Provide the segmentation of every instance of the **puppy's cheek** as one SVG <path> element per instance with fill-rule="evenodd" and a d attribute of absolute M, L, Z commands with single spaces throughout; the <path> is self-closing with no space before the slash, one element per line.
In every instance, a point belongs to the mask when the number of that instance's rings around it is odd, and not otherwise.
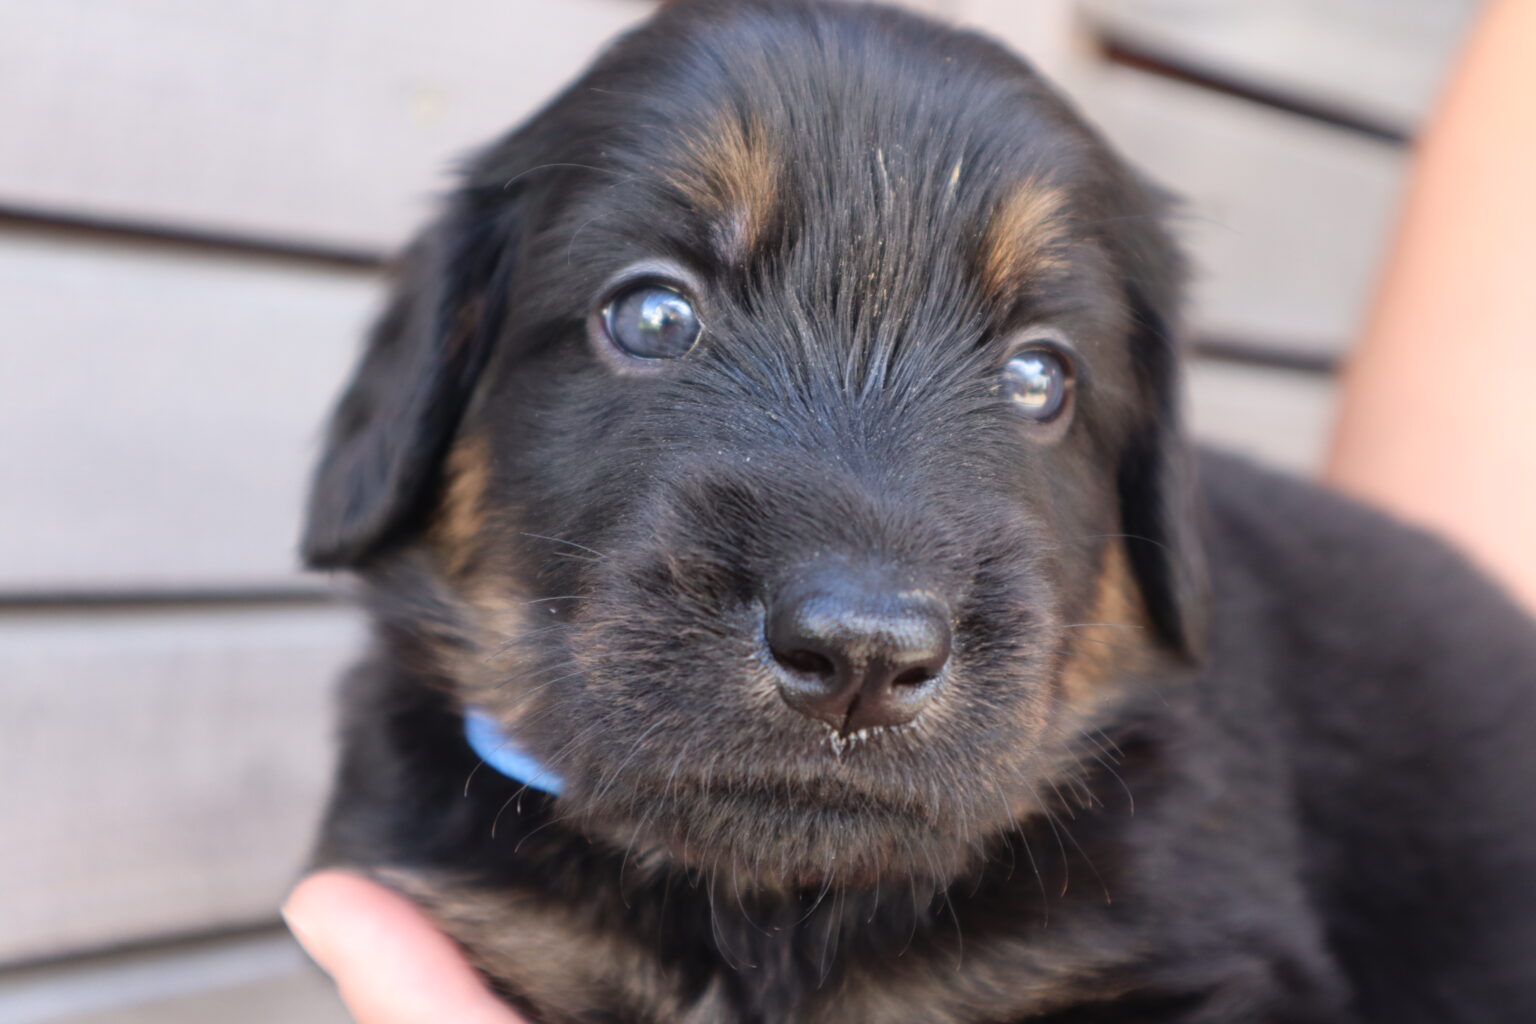
<path fill-rule="evenodd" d="M 531 604 L 521 582 L 503 569 L 464 576 L 453 582 L 438 577 L 439 594 L 431 617 L 420 622 L 425 635 L 431 636 L 437 677 L 452 680 L 455 697 L 464 704 L 484 707 L 511 729 L 528 710 L 538 681 L 550 675 L 540 643 L 545 624 L 538 619 L 538 605 Z"/>
<path fill-rule="evenodd" d="M 1104 548 L 1095 582 L 1092 604 L 1069 629 L 1058 679 L 1063 714 L 1070 719 L 1093 719 L 1126 696 L 1126 686 L 1145 672 L 1157 666 L 1161 659 L 1154 632 L 1122 543 L 1114 542 Z"/>
<path fill-rule="evenodd" d="M 394 572 L 409 572 L 416 580 L 421 604 L 411 625 L 430 653 L 432 673 L 453 680 L 459 696 L 467 703 L 488 703 L 493 709 L 512 681 L 525 673 L 529 661 L 516 642 L 542 624 L 533 621 L 525 580 L 530 574 L 516 560 L 518 527 L 514 521 L 515 510 L 499 506 L 493 492 L 493 447 L 484 432 L 471 431 L 453 445 L 444 460 L 442 490 L 420 539 L 396 563 Z"/>
<path fill-rule="evenodd" d="M 425 536 L 426 545 L 445 578 L 458 582 L 483 574 L 489 568 L 484 563 L 489 546 L 487 537 L 490 508 L 492 453 L 490 442 L 484 434 L 473 433 L 453 445 L 444 460 L 442 493 Z"/>
<path fill-rule="evenodd" d="M 570 767 L 581 777 L 612 773 L 615 755 L 625 759 L 622 784 L 673 769 L 677 758 L 690 753 L 702 758 L 725 744 L 745 753 L 771 736 L 779 711 L 773 684 L 760 662 L 757 618 L 747 609 L 733 608 L 726 598 L 712 602 L 713 608 L 676 609 L 672 602 L 654 594 L 621 596 L 597 595 L 584 605 L 570 640 L 571 663 L 582 684 L 561 701 L 574 733 Z"/>

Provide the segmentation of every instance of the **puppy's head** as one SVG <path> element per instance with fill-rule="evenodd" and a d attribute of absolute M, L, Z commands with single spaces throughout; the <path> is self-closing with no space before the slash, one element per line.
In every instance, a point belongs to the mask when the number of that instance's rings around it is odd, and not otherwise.
<path fill-rule="evenodd" d="M 1199 643 L 1199 570 L 1188 530 L 1186 454 L 1175 420 L 1175 355 L 1169 330 L 1179 265 L 1158 224 L 1158 204 L 1032 72 L 989 42 L 890 11 L 774 0 L 682 0 L 608 50 L 582 80 L 522 128 L 480 154 L 442 219 L 419 240 L 334 422 L 313 495 L 305 554 L 314 565 L 355 567 L 394 601 L 391 628 L 425 635 L 462 701 L 482 706 L 569 781 L 560 801 L 592 836 L 774 886 L 948 875 L 1023 814 L 1063 766 L 1070 733 L 1113 688 L 1118 652 L 1156 649 L 1188 657 Z M 431 593 L 432 608 L 397 599 Z"/>

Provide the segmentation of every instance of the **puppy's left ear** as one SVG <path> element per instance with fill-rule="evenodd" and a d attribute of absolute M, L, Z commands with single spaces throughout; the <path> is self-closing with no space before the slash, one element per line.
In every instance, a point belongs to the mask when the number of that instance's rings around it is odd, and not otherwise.
<path fill-rule="evenodd" d="M 352 567 L 415 523 L 432 492 L 439 462 L 457 427 L 505 315 L 504 304 L 520 238 L 518 204 L 506 192 L 484 197 L 467 188 L 456 197 L 446 214 L 411 245 L 401 259 L 387 307 L 373 329 L 360 362 L 331 419 L 323 453 L 312 483 L 301 553 L 310 567 Z"/>
<path fill-rule="evenodd" d="M 1191 661 L 1204 654 L 1209 602 L 1209 583 L 1199 523 L 1200 515 L 1193 448 L 1182 423 L 1182 379 L 1177 331 L 1185 272 L 1183 257 L 1161 224 L 1167 200 L 1144 182 L 1123 182 L 1121 196 L 1136 208 L 1123 213 L 1111 245 L 1117 253 L 1132 321 L 1130 347 L 1140 392 L 1139 413 L 1118 467 L 1120 511 L 1128 558 L 1155 632 L 1168 647 Z"/>

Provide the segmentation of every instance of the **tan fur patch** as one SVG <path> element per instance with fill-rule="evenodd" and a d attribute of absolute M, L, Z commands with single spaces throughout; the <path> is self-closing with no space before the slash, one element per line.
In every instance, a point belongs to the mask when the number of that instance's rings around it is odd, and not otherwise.
<path fill-rule="evenodd" d="M 689 140 L 687 160 L 671 174 L 671 180 L 693 206 L 715 221 L 716 241 L 729 262 L 740 263 L 762 239 L 778 209 L 782 160 L 766 129 L 756 118 L 742 119 L 726 115 Z"/>
<path fill-rule="evenodd" d="M 1155 645 L 1141 595 L 1131 570 L 1123 542 L 1113 539 L 1105 548 L 1098 577 L 1096 596 L 1084 622 L 1073 624 L 1067 659 L 1061 674 L 1064 698 L 1070 707 L 1087 713 L 1118 693 L 1117 682 L 1127 680 L 1150 667 L 1155 656 Z"/>
<path fill-rule="evenodd" d="M 450 577 L 461 577 L 473 564 L 484 542 L 483 534 L 486 525 L 487 501 L 492 465 L 491 443 L 482 435 L 471 435 L 454 445 L 445 459 L 444 472 L 445 487 L 437 513 L 429 533 L 430 544 L 441 556 L 445 570 Z"/>
<path fill-rule="evenodd" d="M 493 509 L 490 489 L 493 465 L 492 442 L 482 433 L 473 433 L 456 443 L 445 458 L 443 493 L 426 536 L 426 553 L 443 590 L 437 595 L 443 607 L 454 609 L 453 624 L 433 647 L 439 671 L 455 681 L 461 698 L 493 707 L 507 700 L 507 678 L 516 674 L 516 651 L 509 643 L 529 626 L 527 596 L 514 587 L 511 560 L 515 547 L 505 537 L 504 510 Z"/>
<path fill-rule="evenodd" d="M 978 270 L 984 289 L 996 300 L 1004 301 L 1016 295 L 1029 279 L 1056 272 L 1066 266 L 1060 249 L 1067 237 L 1066 197 L 1063 189 L 1031 181 L 1017 188 L 1000 203 L 989 225 L 978 254 Z"/>

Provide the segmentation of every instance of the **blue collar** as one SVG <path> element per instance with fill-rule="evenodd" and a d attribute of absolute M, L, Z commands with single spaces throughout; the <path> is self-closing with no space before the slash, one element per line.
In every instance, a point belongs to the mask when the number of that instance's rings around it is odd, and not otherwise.
<path fill-rule="evenodd" d="M 465 737 L 468 744 L 485 764 L 507 777 L 528 787 L 552 795 L 558 795 L 565 785 L 561 776 L 546 768 L 505 733 L 494 717 L 480 708 L 467 707 L 463 716 Z"/>

